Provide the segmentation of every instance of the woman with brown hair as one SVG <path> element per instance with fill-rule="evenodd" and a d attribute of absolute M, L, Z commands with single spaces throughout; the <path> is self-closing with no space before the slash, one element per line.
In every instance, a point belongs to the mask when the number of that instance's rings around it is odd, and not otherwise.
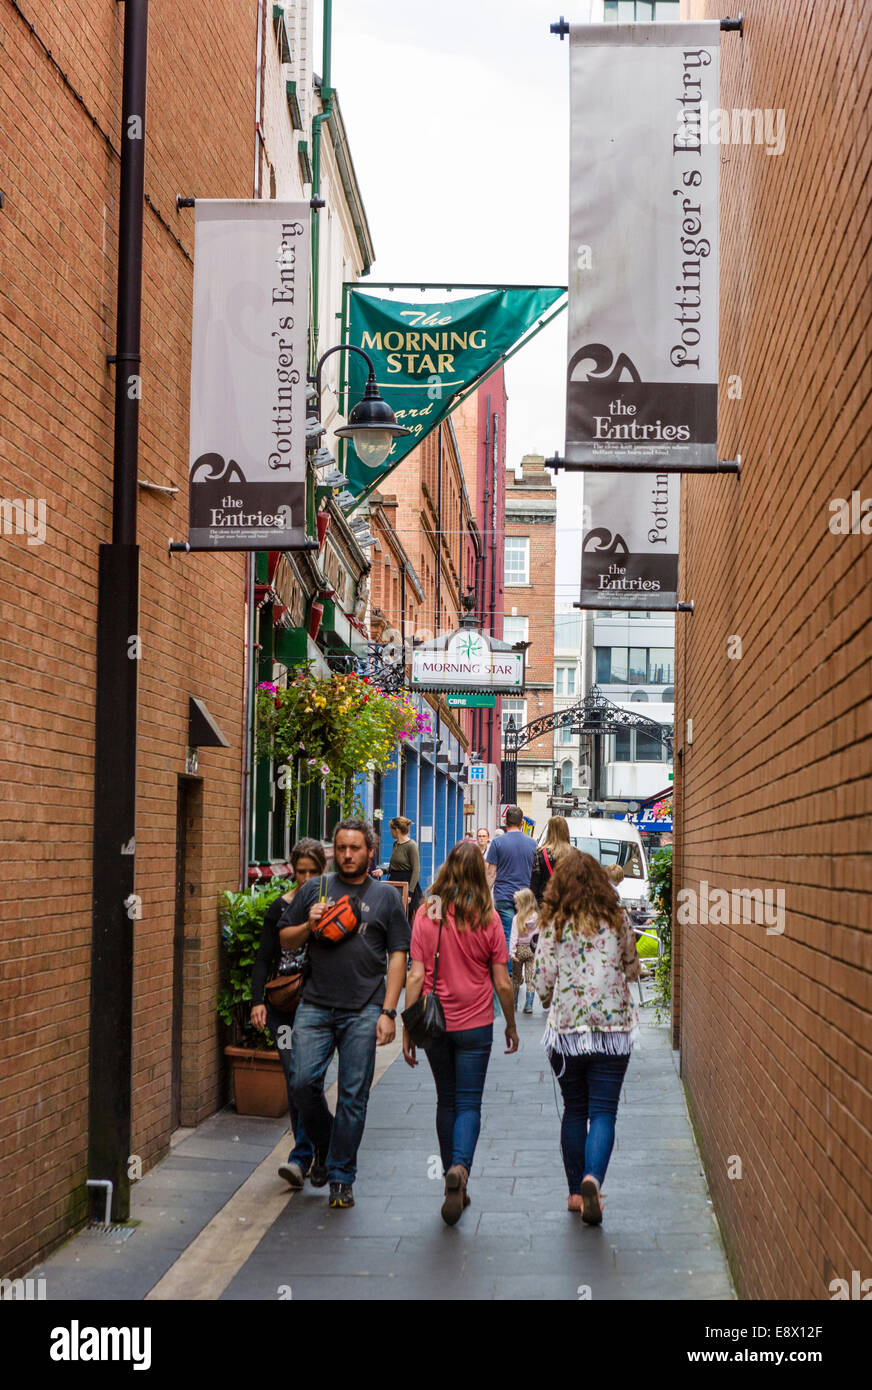
<path fill-rule="evenodd" d="M 519 1043 L 514 1017 L 513 996 L 506 963 L 506 943 L 502 922 L 493 905 L 481 853 L 473 842 L 460 842 L 451 851 L 415 918 L 410 949 L 411 965 L 405 992 L 406 1009 L 433 988 L 434 964 L 438 952 L 437 995 L 444 1011 L 446 1032 L 439 1040 L 427 1043 L 425 1049 L 437 1090 L 436 1128 L 445 1177 L 444 1199 L 441 1214 L 447 1224 L 454 1225 L 469 1202 L 467 1182 L 481 1125 L 481 1102 L 493 1038 L 493 993 L 495 988 L 506 1020 L 506 1053 L 517 1052 Z M 407 1064 L 417 1066 L 416 1049 L 404 1028 L 403 1051 Z"/>
<path fill-rule="evenodd" d="M 591 856 L 572 849 L 561 856 L 542 900 L 540 934 L 534 969 L 534 984 L 549 1014 L 543 1041 L 564 1098 L 560 1145 L 569 1188 L 568 1210 L 581 1211 L 584 1222 L 598 1225 L 602 1220 L 601 1187 L 614 1143 L 615 1123 L 620 1092 L 632 1049 L 638 1038 L 638 1014 L 629 994 L 628 981 L 638 978 L 639 964 L 634 933 L 602 866 Z"/>
<path fill-rule="evenodd" d="M 537 849 L 531 874 L 530 889 L 540 905 L 557 863 L 562 856 L 571 846 L 568 824 L 563 816 L 554 816 L 548 821 L 542 845 Z"/>

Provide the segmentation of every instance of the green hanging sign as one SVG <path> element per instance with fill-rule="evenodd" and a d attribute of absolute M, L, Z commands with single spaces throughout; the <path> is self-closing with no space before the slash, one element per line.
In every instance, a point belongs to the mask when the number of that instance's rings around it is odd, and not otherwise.
<path fill-rule="evenodd" d="M 562 287 L 494 289 L 471 298 L 442 302 L 401 302 L 350 289 L 347 342 L 364 350 L 373 362 L 379 390 L 410 434 L 396 441 L 386 461 L 376 469 L 365 466 L 349 442 L 346 457 L 347 488 L 356 497 L 363 495 L 388 475 L 457 404 L 467 390 L 490 373 L 504 359 L 542 315 L 566 292 Z M 367 376 L 366 363 L 356 354 L 348 354 L 348 383 L 346 401 L 352 405 L 362 398 Z"/>

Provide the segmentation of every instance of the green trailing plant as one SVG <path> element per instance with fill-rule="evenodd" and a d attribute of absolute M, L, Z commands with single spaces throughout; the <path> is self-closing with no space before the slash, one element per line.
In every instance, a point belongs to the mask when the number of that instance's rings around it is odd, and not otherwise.
<path fill-rule="evenodd" d="M 250 1024 L 252 970 L 260 943 L 265 913 L 278 896 L 288 891 L 294 881 L 289 878 L 274 878 L 262 885 L 254 885 L 247 891 L 225 891 L 219 897 L 219 921 L 223 954 L 223 974 L 226 981 L 218 996 L 217 1011 L 222 1020 L 232 1031 L 232 1044 L 271 1050 L 276 1044 L 267 1030 L 261 1033 Z"/>
<path fill-rule="evenodd" d="M 667 846 L 653 853 L 649 860 L 649 878 L 650 898 L 656 914 L 654 924 L 662 944 L 662 953 L 655 968 L 655 992 L 653 1001 L 658 1022 L 671 1011 L 671 944 L 672 908 L 672 846 Z"/>
<path fill-rule="evenodd" d="M 418 713 L 405 694 L 383 694 L 366 678 L 353 673 L 319 677 L 307 667 L 299 667 L 283 688 L 266 681 L 257 687 L 257 757 L 277 760 L 286 779 L 293 772 L 293 798 L 289 798 L 289 812 L 299 789 L 316 782 L 323 787 L 326 801 L 339 805 L 343 815 L 364 814 L 354 780 L 366 772 L 388 773 L 394 766 L 398 746 L 431 728 L 427 715 Z"/>

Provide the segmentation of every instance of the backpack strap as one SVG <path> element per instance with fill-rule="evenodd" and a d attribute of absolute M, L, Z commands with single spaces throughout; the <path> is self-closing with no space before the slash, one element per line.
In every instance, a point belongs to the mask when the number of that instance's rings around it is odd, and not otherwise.
<path fill-rule="evenodd" d="M 545 864 L 547 866 L 550 876 L 553 876 L 554 871 L 546 850 L 543 846 L 542 852 Z"/>

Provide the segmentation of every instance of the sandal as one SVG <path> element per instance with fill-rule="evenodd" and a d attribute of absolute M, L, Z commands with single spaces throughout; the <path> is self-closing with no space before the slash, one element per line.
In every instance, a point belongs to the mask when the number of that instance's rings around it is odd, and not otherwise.
<path fill-rule="evenodd" d="M 459 1163 L 450 1167 L 445 1176 L 445 1195 L 441 1211 L 442 1219 L 449 1225 L 454 1225 L 459 1220 L 462 1213 L 469 1202 L 466 1198 L 466 1187 L 468 1176 L 468 1170 Z"/>
<path fill-rule="evenodd" d="M 570 1193 L 568 1197 L 567 1209 L 571 1212 L 582 1212 L 582 1198 L 581 1194 Z"/>

